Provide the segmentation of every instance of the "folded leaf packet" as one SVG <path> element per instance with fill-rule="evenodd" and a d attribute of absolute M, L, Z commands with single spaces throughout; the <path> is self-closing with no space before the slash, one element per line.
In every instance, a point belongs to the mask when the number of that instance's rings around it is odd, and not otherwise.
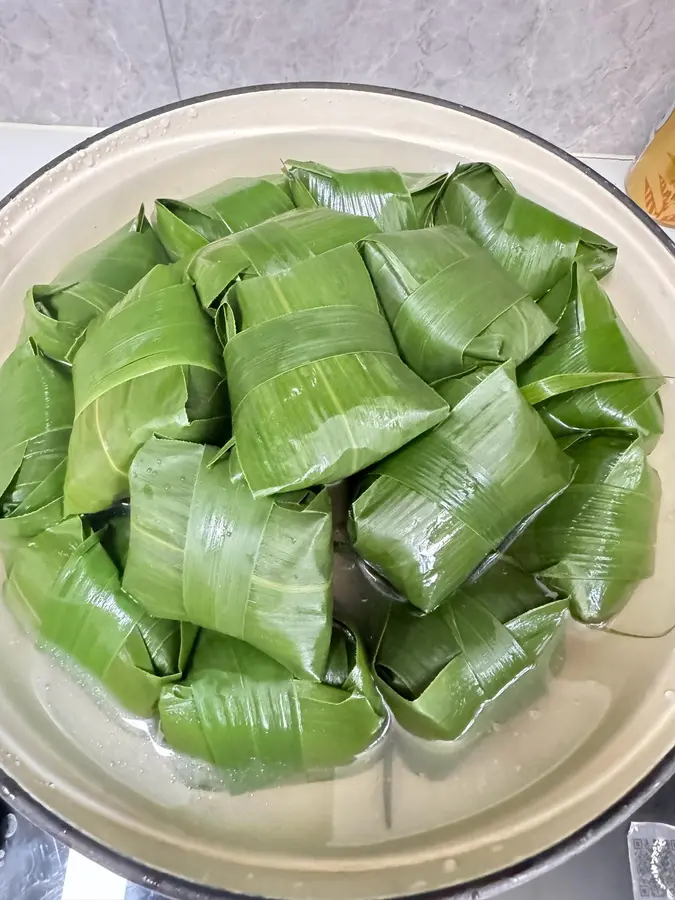
<path fill-rule="evenodd" d="M 383 704 L 375 688 L 363 648 L 351 633 L 335 626 L 329 670 L 323 684 L 294 678 L 283 666 L 244 642 L 208 631 L 202 631 L 187 678 L 182 684 L 168 687 L 162 692 L 159 707 L 161 729 L 168 744 L 177 750 L 209 762 L 227 771 L 231 785 L 250 790 L 259 784 L 296 774 L 326 774 L 335 767 L 347 765 L 370 746 L 383 731 L 386 718 Z"/>
<path fill-rule="evenodd" d="M 599 279 L 613 268 L 618 250 L 615 245 L 597 234 L 570 221 L 518 193 L 512 183 L 498 168 L 486 163 L 460 164 L 441 186 L 433 203 L 429 220 L 423 224 L 454 224 L 459 226 L 490 253 L 525 289 L 533 298 L 538 299 L 568 273 L 572 262 L 578 261 Z"/>
<path fill-rule="evenodd" d="M 68 514 L 97 512 L 128 495 L 128 470 L 136 451 L 154 434 L 198 441 L 219 440 L 226 436 L 227 400 L 221 349 L 211 320 L 201 308 L 191 286 L 181 282 L 177 273 L 165 265 L 151 271 L 120 303 L 91 325 L 73 363 L 75 419 L 70 443 L 65 491 L 65 509 Z"/>
<path fill-rule="evenodd" d="M 339 481 L 379 460 L 446 418 L 447 403 L 401 361 L 385 318 L 381 314 L 366 267 L 354 246 L 346 245 L 304 261 L 279 274 L 246 279 L 234 285 L 227 294 L 225 363 L 232 407 L 234 437 L 242 470 L 254 495 L 259 496 Z"/>
<path fill-rule="evenodd" d="M 660 480 L 655 470 L 650 466 L 641 443 L 622 436 L 603 435 L 581 439 L 566 448 L 577 467 L 573 481 L 569 488 L 535 519 L 510 550 L 523 567 L 538 574 L 546 584 L 569 597 L 572 614 L 582 621 L 596 623 L 606 620 L 623 607 L 639 582 L 653 573 L 657 522 L 660 497 Z"/>
<path fill-rule="evenodd" d="M 232 178 L 184 200 L 160 199 L 155 203 L 156 231 L 171 259 L 175 261 L 198 250 L 209 243 L 257 224 L 294 208 L 283 176 L 269 176 L 264 178 Z"/>
<path fill-rule="evenodd" d="M 455 225 L 374 235 L 359 244 L 379 299 L 404 359 L 413 370 L 428 382 L 459 374 L 485 362 L 500 363 L 512 358 L 517 365 L 530 357 L 555 330 L 554 325 L 521 286 L 481 247 Z"/>
<path fill-rule="evenodd" d="M 0 369 L 0 420 L 4 423 L 0 435 L 0 546 L 6 552 L 23 538 L 29 538 L 63 518 L 63 489 L 66 471 L 66 459 L 74 412 L 72 379 L 67 369 L 45 358 L 30 340 L 15 348 Z"/>
<path fill-rule="evenodd" d="M 113 306 L 155 266 L 169 261 L 141 206 L 137 218 L 91 249 L 77 257 L 48 285 L 36 285 L 26 294 L 23 336 L 33 338 L 46 355 L 61 361 L 72 361 L 80 340 L 88 324 Z"/>
<path fill-rule="evenodd" d="M 351 508 L 356 552 L 383 573 L 411 604 L 427 612 L 434 609 L 463 583 L 489 553 L 494 552 L 516 526 L 562 490 L 570 481 L 573 465 L 556 444 L 537 413 L 529 406 L 516 387 L 513 363 L 507 363 L 479 379 L 469 375 L 472 383 L 479 382 L 454 406 L 443 424 L 378 464 L 365 479 L 364 489 Z M 458 393 L 455 379 L 439 384 L 439 392 L 454 404 Z"/>
<path fill-rule="evenodd" d="M 63 651 L 102 682 L 126 709 L 137 715 L 147 717 L 153 713 L 163 686 L 180 679 L 196 635 L 194 626 L 151 617 L 120 587 L 118 570 L 100 543 L 100 532 L 87 536 L 79 518 L 69 518 L 43 532 L 18 553 L 6 590 L 6 601 L 17 618 L 35 632 L 42 641 Z"/>
<path fill-rule="evenodd" d="M 551 599 L 532 576 L 526 575 L 509 562 L 503 560 L 494 564 L 475 582 L 463 586 L 431 613 L 421 616 L 408 605 L 394 604 L 375 661 L 378 684 L 397 721 L 407 730 L 429 740 L 455 740 L 477 723 L 477 717 L 502 719 L 544 685 L 550 670 L 562 648 L 568 611 L 566 600 Z"/>
<path fill-rule="evenodd" d="M 241 473 L 235 452 L 212 466 L 217 449 L 187 442 L 152 439 L 139 450 L 131 468 L 131 523 L 129 549 L 123 585 L 151 614 L 189 622 L 244 640 L 288 668 L 296 676 L 320 680 L 325 673 L 332 627 L 332 516 L 326 494 L 254 499 Z"/>
<path fill-rule="evenodd" d="M 593 275 L 576 263 L 570 273 L 555 290 L 558 295 L 567 298 L 556 334 L 536 356 L 519 368 L 518 379 L 523 393 L 533 403 L 553 433 L 557 436 L 603 431 L 611 431 L 642 438 L 651 448 L 663 430 L 663 411 L 658 392 L 664 380 L 655 366 L 630 335 L 616 313 L 606 293 Z"/>

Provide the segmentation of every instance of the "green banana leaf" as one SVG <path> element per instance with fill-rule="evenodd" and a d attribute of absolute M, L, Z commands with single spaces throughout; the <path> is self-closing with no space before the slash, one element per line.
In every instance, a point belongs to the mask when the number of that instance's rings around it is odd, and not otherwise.
<path fill-rule="evenodd" d="M 552 598 L 532 576 L 526 575 L 510 562 L 502 560 L 493 564 L 477 581 L 463 586 L 431 613 L 421 616 L 408 605 L 393 604 L 375 663 L 378 685 L 395 718 L 407 730 L 429 740 L 454 741 L 470 729 L 475 733 L 496 719 L 501 721 L 532 700 L 532 695 L 544 685 L 551 669 L 559 660 L 568 616 L 567 601 Z"/>
<path fill-rule="evenodd" d="M 288 668 L 296 676 L 320 680 L 325 672 L 331 635 L 332 607 L 331 580 L 333 558 L 330 504 L 325 492 L 317 497 L 310 494 L 300 502 L 284 502 L 285 497 L 253 499 L 234 454 L 212 466 L 217 449 L 187 442 L 151 439 L 140 449 L 131 467 L 131 526 L 129 550 L 123 585 L 153 615 L 186 621 L 244 640 Z"/>
<path fill-rule="evenodd" d="M 155 205 L 156 231 L 171 259 L 175 261 L 198 250 L 202 247 L 225 236 L 251 227 L 267 219 L 293 209 L 285 179 L 281 176 L 271 176 L 264 178 L 231 178 L 183 201 L 168 199 L 157 200 Z"/>
<path fill-rule="evenodd" d="M 657 472 L 650 466 L 641 443 L 622 436 L 602 435 L 577 440 L 565 450 L 578 466 L 573 481 L 566 491 L 541 513 L 512 546 L 510 552 L 527 571 L 536 572 L 547 585 L 568 595 L 572 614 L 583 622 L 600 623 L 617 613 L 626 603 L 639 582 L 653 573 L 656 532 L 660 498 L 660 482 Z"/>
<path fill-rule="evenodd" d="M 378 303 L 366 268 L 354 245 L 346 245 L 299 263 L 279 274 L 247 279 L 232 286 L 226 301 L 227 335 L 225 361 L 233 413 L 233 429 L 242 470 L 254 495 L 259 496 L 339 481 L 379 460 L 447 417 L 447 404 L 402 362 Z"/>
<path fill-rule="evenodd" d="M 493 257 L 454 225 L 373 236 L 359 245 L 379 299 L 405 361 L 428 383 L 464 372 L 482 362 L 498 363 L 512 358 L 517 365 L 530 357 L 555 330 L 554 325 L 518 283 L 506 273 Z"/>
<path fill-rule="evenodd" d="M 204 307 L 209 307 L 239 278 L 278 274 L 296 264 L 346 244 L 352 244 L 378 230 L 372 219 L 321 209 L 292 211 L 211 244 L 196 254 L 187 266 L 188 277 L 194 282 L 196 290 Z"/>
<path fill-rule="evenodd" d="M 480 381 L 452 410 L 444 423 L 375 466 L 351 510 L 355 551 L 387 578 L 411 604 L 427 612 L 437 608 L 521 522 L 562 490 L 571 481 L 572 463 L 559 449 L 537 413 L 527 404 L 516 386 L 513 363 L 507 363 L 481 377 Z M 453 379 L 449 381 L 448 399 L 455 399 Z M 445 381 L 438 386 L 441 397 L 446 395 Z"/>
<path fill-rule="evenodd" d="M 127 710 L 144 718 L 153 714 L 163 686 L 180 679 L 196 636 L 196 627 L 148 616 L 139 604 L 122 590 L 117 569 L 101 545 L 98 532 L 87 536 L 79 518 L 69 518 L 41 533 L 19 552 L 6 587 L 5 599 L 14 615 L 47 645 L 58 648 L 99 679 Z"/>
<path fill-rule="evenodd" d="M 555 436 L 592 431 L 612 431 L 640 437 L 651 447 L 663 430 L 663 411 L 658 392 L 664 379 L 622 324 L 601 284 L 582 266 L 575 264 L 567 277 L 555 291 L 560 295 L 563 285 L 567 302 L 556 334 L 536 356 L 519 368 L 518 376 L 523 394 L 533 402 Z"/>
<path fill-rule="evenodd" d="M 0 549 L 7 553 L 25 539 L 33 536 L 63 518 L 63 489 L 66 470 L 66 459 L 74 412 L 72 379 L 66 369 L 47 359 L 39 352 L 32 341 L 26 341 L 14 350 L 0 369 L 0 419 L 4 424 L 0 436 Z"/>
<path fill-rule="evenodd" d="M 127 296 L 103 317 L 92 323 L 73 363 L 75 418 L 69 449 L 65 493 L 66 514 L 95 512 L 106 508 L 128 494 L 128 469 L 138 448 L 154 434 L 197 441 L 220 440 L 226 435 L 227 400 L 221 349 L 211 318 L 202 310 L 190 285 L 180 282 L 178 273 L 170 267 L 160 266 L 149 273 Z"/>
<path fill-rule="evenodd" d="M 599 279 L 614 267 L 617 250 L 616 246 L 602 237 L 572 222 L 519 194 L 503 172 L 488 163 L 460 164 L 441 187 L 431 208 L 431 218 L 422 224 L 455 224 L 464 229 L 473 239 L 492 253 L 497 260 L 525 289 L 533 298 L 538 299 L 567 274 L 573 261 L 580 262 Z"/>
<path fill-rule="evenodd" d="M 48 285 L 38 285 L 29 290 L 25 299 L 25 316 L 23 336 L 33 338 L 46 355 L 58 360 L 71 362 L 87 325 L 112 307 L 155 266 L 169 261 L 141 207 L 137 218 L 96 246 L 77 257 Z"/>
<path fill-rule="evenodd" d="M 161 730 L 167 743 L 177 750 L 212 763 L 227 772 L 231 786 L 248 791 L 296 775 L 315 776 L 348 764 L 370 747 L 384 729 L 386 713 L 370 674 L 368 662 L 360 642 L 348 631 L 336 625 L 326 684 L 294 679 L 285 668 L 250 645 L 236 639 L 207 631 L 202 632 L 185 682 L 164 689 L 159 704 Z"/>
<path fill-rule="evenodd" d="M 438 181 L 439 175 L 405 176 L 391 167 L 369 168 L 347 171 L 336 170 L 315 162 L 304 162 L 288 159 L 284 164 L 284 170 L 288 178 L 291 194 L 297 208 L 310 208 L 319 206 L 354 215 L 367 216 L 374 220 L 383 232 L 420 228 L 417 209 L 424 206 L 423 193 Z M 415 203 L 413 192 L 420 196 Z"/>

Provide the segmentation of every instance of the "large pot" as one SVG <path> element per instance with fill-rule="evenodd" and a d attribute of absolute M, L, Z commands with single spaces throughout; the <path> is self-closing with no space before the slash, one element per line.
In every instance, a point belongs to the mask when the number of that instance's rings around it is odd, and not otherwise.
<path fill-rule="evenodd" d="M 614 630 L 652 636 L 644 639 L 571 627 L 564 669 L 534 710 L 525 711 L 449 766 L 433 764 L 434 778 L 415 774 L 399 759 L 374 761 L 335 781 L 277 789 L 235 798 L 185 786 L 137 723 L 130 723 L 33 646 L 0 609 L 0 790 L 22 814 L 110 868 L 175 898 L 202 898 L 238 894 L 329 900 L 417 895 L 485 897 L 576 852 L 638 806 L 675 771 L 675 634 L 668 630 L 675 622 L 675 399 L 669 387 L 663 391 L 667 430 L 652 457 L 664 483 L 655 576 L 641 586 L 627 609 L 613 625 Z M 188 195 L 228 176 L 276 171 L 282 158 L 316 159 L 342 168 L 389 163 L 407 171 L 446 170 L 460 159 L 487 160 L 501 167 L 524 193 L 613 240 L 619 247 L 618 265 L 605 283 L 626 323 L 667 374 L 675 374 L 675 247 L 653 223 L 619 191 L 567 154 L 517 128 L 459 105 L 403 93 L 350 86 L 284 85 L 221 93 L 175 104 L 124 123 L 90 139 L 42 169 L 4 200 L 0 210 L 1 358 L 12 349 L 20 327 L 22 295 L 32 283 L 49 281 L 66 261 L 134 216 L 140 200 Z M 386 765 L 391 767 L 392 796 L 383 800 Z"/>

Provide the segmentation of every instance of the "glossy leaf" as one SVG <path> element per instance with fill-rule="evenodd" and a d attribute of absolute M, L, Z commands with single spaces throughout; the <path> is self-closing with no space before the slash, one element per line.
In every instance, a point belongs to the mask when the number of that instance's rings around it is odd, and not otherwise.
<path fill-rule="evenodd" d="M 227 403 L 221 350 L 211 319 L 202 311 L 191 287 L 181 282 L 177 273 L 168 267 L 157 267 L 108 314 L 91 325 L 73 364 L 76 416 L 70 443 L 65 491 L 66 513 L 91 513 L 106 508 L 128 493 L 128 469 L 138 448 L 154 434 L 190 440 L 220 440 L 226 432 Z"/>
<path fill-rule="evenodd" d="M 572 472 L 570 460 L 560 451 L 540 418 L 522 397 L 515 383 L 513 364 L 507 363 L 486 375 L 452 410 L 443 424 L 378 464 L 367 478 L 365 488 L 352 507 L 356 552 L 383 573 L 412 605 L 426 611 L 433 610 L 465 581 L 487 555 L 496 550 L 515 527 L 569 484 Z M 439 384 L 439 393 L 445 394 L 444 383 Z"/>
<path fill-rule="evenodd" d="M 506 717 L 532 698 L 533 691 L 544 685 L 552 663 L 561 650 L 568 613 L 566 600 L 552 599 L 532 577 L 524 574 L 509 562 L 501 560 L 490 567 L 477 581 L 464 585 L 433 612 L 420 617 L 409 605 L 393 604 L 375 664 L 379 687 L 398 722 L 406 729 L 428 740 L 455 740 L 467 731 Z"/>
<path fill-rule="evenodd" d="M 564 218 L 518 193 L 507 177 L 498 168 L 486 163 L 471 163 L 458 165 L 439 191 L 433 206 L 432 219 L 424 224 L 454 224 L 460 226 L 477 242 L 491 252 L 500 264 L 537 300 L 568 273 L 573 261 L 578 261 L 599 278 L 612 269 L 616 258 L 617 247 L 599 235 Z"/>
<path fill-rule="evenodd" d="M 298 208 L 311 208 L 317 206 L 325 207 L 339 212 L 370 217 L 384 232 L 418 228 L 418 219 L 416 209 L 406 180 L 402 174 L 395 169 L 387 167 L 340 171 L 318 163 L 287 160 L 284 165 L 293 199 Z"/>
<path fill-rule="evenodd" d="M 235 453 L 211 466 L 216 449 L 183 442 L 152 439 L 138 452 L 131 469 L 131 527 L 129 551 L 123 586 L 154 615 L 187 621 L 246 641 L 290 669 L 297 676 L 320 680 L 325 672 L 331 633 L 332 525 L 328 498 L 309 495 L 302 503 L 285 503 L 282 498 L 253 498 L 240 471 Z"/>
<path fill-rule="evenodd" d="M 377 231 L 377 227 L 371 218 L 353 216 L 324 209 L 310 209 L 293 211 L 211 244 L 196 254 L 189 264 L 187 270 L 203 305 L 207 307 L 213 304 L 238 278 L 277 274 L 290 268 L 297 263 L 341 246 L 355 243 L 362 238 Z"/>
<path fill-rule="evenodd" d="M 159 705 L 161 729 L 168 744 L 178 750 L 226 769 L 231 786 L 248 790 L 295 775 L 328 774 L 331 769 L 350 763 L 373 743 L 382 731 L 386 714 L 374 687 L 363 649 L 350 633 L 336 627 L 329 671 L 330 684 L 294 679 L 285 668 L 246 643 L 208 631 L 202 632 L 186 682 L 164 689 Z"/>
<path fill-rule="evenodd" d="M 605 292 L 597 280 L 580 265 L 575 265 L 570 274 L 555 291 L 565 287 L 566 303 L 557 333 L 538 354 L 519 369 L 519 382 L 526 397 L 537 406 L 538 411 L 556 436 L 591 431 L 612 431 L 640 437 L 652 445 L 663 430 L 663 413 L 658 391 L 664 381 L 657 369 L 624 327 Z"/>
<path fill-rule="evenodd" d="M 248 484 L 256 496 L 339 481 L 381 459 L 447 416 L 447 404 L 401 361 L 386 321 L 380 312 L 368 273 L 356 249 L 349 244 L 299 263 L 281 274 L 247 279 L 234 286 L 228 294 L 228 308 L 239 311 L 239 333 L 231 314 L 225 358 L 238 454 Z"/>
<path fill-rule="evenodd" d="M 155 266 L 167 261 L 166 255 L 141 207 L 138 217 L 96 246 L 77 257 L 48 285 L 37 285 L 26 294 L 23 336 L 33 338 L 43 352 L 54 359 L 71 362 L 87 325 L 110 309 Z"/>
<path fill-rule="evenodd" d="M 602 622 L 620 610 L 628 600 L 639 582 L 653 573 L 656 532 L 660 495 L 660 482 L 657 472 L 650 466 L 641 443 L 622 436 L 600 436 L 579 440 L 565 450 L 578 466 L 571 486 L 537 518 L 514 544 L 511 552 L 528 571 L 538 572 L 545 583 L 568 595 L 573 616 L 586 622 Z"/>
<path fill-rule="evenodd" d="M 271 176 L 266 178 L 232 178 L 184 200 L 161 199 L 156 201 L 155 210 L 157 232 L 171 259 L 176 260 L 193 253 L 207 244 L 260 223 L 267 219 L 293 209 L 293 205 L 284 179 L 280 176 Z"/>
<path fill-rule="evenodd" d="M 73 421 L 74 409 L 72 380 L 67 370 L 42 356 L 31 341 L 18 345 L 0 369 L 0 419 L 4 424 L 0 434 L 0 547 L 6 552 L 22 540 L 33 536 L 63 518 L 63 491 L 68 443 Z"/>
<path fill-rule="evenodd" d="M 70 518 L 41 533 L 19 552 L 6 589 L 6 600 L 15 616 L 47 645 L 58 648 L 91 673 L 130 711 L 141 716 L 151 716 L 163 686 L 180 678 L 196 635 L 195 627 L 148 616 L 139 604 L 121 589 L 117 569 L 100 543 L 100 533 L 86 536 L 79 518 Z"/>
<path fill-rule="evenodd" d="M 508 275 L 489 253 L 474 242 L 458 226 L 447 226 L 378 235 L 363 241 L 360 248 L 384 311 L 405 361 L 427 382 L 459 374 L 483 362 L 497 363 L 512 359 L 518 364 L 531 356 L 554 331 L 554 325 L 516 281 Z"/>

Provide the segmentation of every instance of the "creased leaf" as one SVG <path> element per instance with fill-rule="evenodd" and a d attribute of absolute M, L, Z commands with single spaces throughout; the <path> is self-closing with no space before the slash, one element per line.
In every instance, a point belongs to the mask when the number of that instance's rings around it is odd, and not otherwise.
<path fill-rule="evenodd" d="M 171 267 L 154 268 L 115 308 L 91 326 L 73 364 L 76 416 L 70 443 L 65 491 L 66 513 L 90 513 L 106 508 L 128 493 L 128 468 L 138 448 L 154 434 L 190 440 L 220 440 L 226 431 L 227 402 L 221 350 L 211 319 L 202 311 L 191 287 L 181 282 Z"/>
<path fill-rule="evenodd" d="M 529 527 L 511 548 L 511 552 L 528 571 L 537 572 L 546 583 L 569 596 L 572 614 L 585 622 L 601 622 L 618 612 L 628 600 L 638 582 L 652 574 L 660 493 L 660 478 L 649 464 L 641 443 L 622 436 L 599 436 L 580 440 L 567 447 L 566 452 L 578 466 L 572 484 Z"/>
<path fill-rule="evenodd" d="M 31 341 L 18 345 L 0 369 L 0 419 L 4 424 L 0 434 L 0 546 L 6 553 L 23 539 L 29 538 L 63 518 L 63 491 L 68 443 L 72 426 L 74 410 L 72 381 L 68 372 L 57 364 L 43 357 Z"/>
<path fill-rule="evenodd" d="M 554 435 L 609 430 L 643 438 L 651 446 L 663 430 L 663 413 L 658 391 L 664 381 L 657 369 L 624 327 L 605 292 L 595 278 L 581 266 L 575 264 L 570 274 L 556 290 L 560 291 L 564 284 L 567 300 L 557 333 L 536 356 L 519 368 L 518 377 L 523 393 L 537 408 Z"/>
<path fill-rule="evenodd" d="M 399 723 L 409 731 L 431 740 L 455 740 L 467 731 L 505 718 L 531 699 L 534 690 L 544 685 L 554 657 L 561 649 L 567 616 L 567 601 L 551 599 L 533 577 L 524 574 L 508 561 L 499 561 L 490 567 L 476 582 L 464 585 L 433 612 L 420 617 L 409 605 L 393 604 L 375 664 L 379 687 Z"/>
<path fill-rule="evenodd" d="M 332 524 L 328 500 L 308 494 L 304 501 L 287 504 L 272 498 L 254 499 L 242 477 L 235 454 L 212 466 L 216 449 L 183 442 L 152 439 L 138 452 L 131 469 L 131 530 L 129 554 L 123 585 L 151 614 L 186 621 L 244 640 L 287 667 L 297 676 L 321 680 L 326 668 L 331 631 Z"/>
<path fill-rule="evenodd" d="M 25 301 L 25 316 L 23 336 L 33 338 L 44 353 L 55 359 L 71 362 L 87 325 L 112 307 L 154 267 L 167 261 L 166 255 L 141 207 L 138 217 L 93 248 L 80 255 L 61 271 L 50 285 L 37 285 L 27 293 Z"/>
<path fill-rule="evenodd" d="M 460 226 L 477 242 L 491 252 L 500 264 L 537 300 L 566 275 L 573 261 L 581 262 L 590 272 L 600 278 L 612 269 L 616 258 L 617 248 L 611 242 L 519 194 L 505 175 L 499 169 L 486 163 L 469 163 L 458 166 L 439 191 L 433 210 L 433 224 L 439 225 L 451 223 Z"/>
<path fill-rule="evenodd" d="M 36 633 L 45 644 L 62 650 L 95 676 L 130 711 L 141 716 L 151 716 L 163 685 L 180 679 L 196 634 L 194 626 L 152 618 L 121 588 L 116 567 L 100 544 L 100 535 L 95 533 L 87 537 L 79 518 L 70 518 L 43 532 L 18 553 L 6 590 L 6 601 L 17 618 Z"/>
<path fill-rule="evenodd" d="M 162 199 L 156 201 L 155 210 L 157 232 L 171 259 L 177 260 L 198 250 L 206 244 L 255 225 L 294 208 L 284 179 L 280 176 L 270 176 L 265 178 L 231 178 L 200 193 L 184 200 Z"/>
<path fill-rule="evenodd" d="M 482 362 L 498 363 L 512 358 L 517 365 L 528 358 L 554 332 L 554 326 L 519 284 L 507 274 L 488 252 L 475 243 L 458 226 L 447 226 L 379 235 L 362 241 L 360 248 L 384 311 L 405 361 L 428 382 L 459 374 Z"/>
<path fill-rule="evenodd" d="M 244 280 L 233 287 L 226 300 L 239 311 L 241 330 L 226 341 L 225 358 L 238 454 L 247 482 L 255 495 L 264 495 L 338 481 L 375 462 L 444 419 L 448 405 L 401 361 L 384 316 L 380 312 L 368 273 L 355 247 L 347 245 L 296 264 L 286 272 Z"/>
<path fill-rule="evenodd" d="M 567 485 L 573 472 L 569 459 L 560 451 L 538 415 L 524 400 L 515 383 L 513 364 L 507 363 L 485 376 L 452 410 L 444 423 L 377 465 L 366 481 L 366 487 L 352 507 L 356 552 L 377 568 L 416 608 L 431 611 L 462 584 L 487 555 L 496 550 L 512 530 Z M 449 398 L 454 399 L 454 386 L 451 379 Z M 445 392 L 443 381 L 438 387 L 442 396 Z"/>
<path fill-rule="evenodd" d="M 285 668 L 246 643 L 208 631 L 202 632 L 186 681 L 163 691 L 159 706 L 162 731 L 167 742 L 177 750 L 208 761 L 226 770 L 231 787 L 246 791 L 294 775 L 328 774 L 332 769 L 350 763 L 373 743 L 384 727 L 385 715 L 380 698 L 376 693 L 362 648 L 351 633 L 338 627 L 334 633 L 334 650 L 330 656 L 337 662 L 330 669 L 331 685 L 294 679 Z"/>

